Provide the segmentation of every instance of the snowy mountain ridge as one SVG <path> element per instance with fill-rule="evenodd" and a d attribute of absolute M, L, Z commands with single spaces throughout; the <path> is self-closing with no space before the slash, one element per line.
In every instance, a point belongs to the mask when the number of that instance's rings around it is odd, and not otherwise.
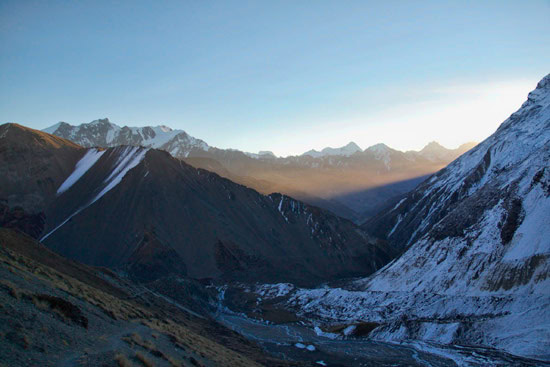
<path fill-rule="evenodd" d="M 164 125 L 139 127 L 121 127 L 111 122 L 107 118 L 95 120 L 89 123 L 73 126 L 64 122 L 60 122 L 42 131 L 65 138 L 85 147 L 113 147 L 121 145 L 133 145 L 164 150 L 177 157 L 187 157 L 192 150 L 197 150 L 208 151 L 210 147 L 203 141 L 190 136 L 184 130 L 174 130 L 169 127 Z"/>

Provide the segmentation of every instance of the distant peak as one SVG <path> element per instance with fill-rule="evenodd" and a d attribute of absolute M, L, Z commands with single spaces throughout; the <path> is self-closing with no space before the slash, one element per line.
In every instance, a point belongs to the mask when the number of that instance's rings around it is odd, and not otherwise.
<path fill-rule="evenodd" d="M 61 126 L 66 123 L 61 121 L 47 128 L 42 130 L 42 131 L 47 133 L 52 134 Z"/>
<path fill-rule="evenodd" d="M 357 152 L 362 152 L 361 148 L 354 142 L 351 142 L 346 145 L 338 148 L 327 147 L 323 149 L 319 153 L 319 151 L 313 149 L 308 151 L 303 154 L 303 156 L 308 155 L 315 158 L 327 156 L 350 156 Z"/>
<path fill-rule="evenodd" d="M 388 151 L 392 148 L 389 148 L 386 144 L 382 143 L 377 143 L 379 144 L 376 144 L 367 148 L 366 151 L 377 152 Z"/>
<path fill-rule="evenodd" d="M 346 146 L 342 147 L 350 150 L 352 149 L 358 151 L 362 151 L 362 150 L 356 143 L 352 141 L 353 142 L 349 142 Z"/>
<path fill-rule="evenodd" d="M 98 119 L 91 122 L 88 125 L 106 124 L 110 124 L 110 122 L 108 118 L 104 118 L 102 119 Z"/>
<path fill-rule="evenodd" d="M 442 146 L 442 145 L 435 141 L 433 141 L 429 143 L 420 151 L 433 150 L 446 150 L 448 149 Z"/>
<path fill-rule="evenodd" d="M 428 143 L 427 146 L 442 146 L 441 144 L 436 141 L 432 141 Z"/>
<path fill-rule="evenodd" d="M 242 152 L 249 157 L 257 159 L 262 158 L 266 159 L 269 158 L 269 159 L 273 158 L 277 158 L 273 152 L 269 151 L 260 151 L 256 154 L 257 153 L 254 153 Z"/>
<path fill-rule="evenodd" d="M 169 132 L 173 131 L 173 129 L 165 125 L 159 125 L 158 128 L 160 128 L 161 131 L 165 132 Z"/>

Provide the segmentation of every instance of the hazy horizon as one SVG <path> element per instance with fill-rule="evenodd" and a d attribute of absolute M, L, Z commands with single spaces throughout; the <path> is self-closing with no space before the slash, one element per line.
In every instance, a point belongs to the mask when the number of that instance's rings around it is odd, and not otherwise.
<path fill-rule="evenodd" d="M 352 141 L 364 148 L 380 143 L 402 151 L 419 150 L 432 140 L 452 149 L 468 141 L 480 142 L 495 131 L 499 124 L 518 109 L 539 80 L 548 73 L 550 34 L 549 3 L 540 0 L 527 3 L 494 1 L 464 5 L 460 2 L 425 2 L 421 4 L 362 2 L 318 2 L 313 6 L 292 2 L 264 4 L 229 2 L 152 4 L 145 2 L 28 2 L 6 1 L 0 5 L 0 69 L 0 121 L 20 123 L 41 130 L 63 120 L 76 126 L 104 116 L 121 126 L 165 125 L 183 130 L 213 146 L 253 152 L 269 150 L 280 156 L 297 155 L 309 150 L 343 146 Z"/>

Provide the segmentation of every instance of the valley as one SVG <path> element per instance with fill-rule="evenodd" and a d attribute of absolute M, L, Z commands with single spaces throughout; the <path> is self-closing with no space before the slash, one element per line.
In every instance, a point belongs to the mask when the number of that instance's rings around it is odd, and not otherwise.
<path fill-rule="evenodd" d="M 433 144 L 424 153 L 400 153 L 381 145 L 363 151 L 353 146 L 279 159 L 267 153 L 255 156 L 209 148 L 205 143 L 162 126 L 156 130 L 119 128 L 104 119 L 79 129 L 107 129 L 99 145 L 63 123 L 49 130 L 88 142 L 82 146 L 64 138 L 12 123 L 0 125 L 0 194 L 1 292 L 3 315 L 0 356 L 11 366 L 24 366 L 49 354 L 52 366 L 140 364 L 166 366 L 264 365 L 271 366 L 385 366 L 400 365 L 423 366 L 543 366 L 550 365 L 549 223 L 550 149 L 550 76 L 544 77 L 525 103 L 489 137 L 434 174 L 428 173 L 444 160 L 434 160 L 419 185 L 406 169 L 420 173 L 418 165 L 442 150 Z M 280 167 L 292 164 L 322 183 L 324 174 L 340 165 L 369 176 L 368 158 L 382 169 L 413 184 L 376 192 L 384 197 L 377 212 L 360 225 L 331 211 L 279 192 L 263 193 L 254 189 L 254 182 L 269 184 L 268 176 L 277 171 L 282 185 L 289 176 L 302 186 L 300 179 Z M 269 175 L 248 174 L 247 162 L 239 172 L 234 154 L 261 167 L 271 166 Z M 185 142 L 176 151 L 168 149 L 161 132 Z M 312 167 L 321 161 L 331 168 L 323 171 Z M 122 136 L 135 144 L 117 145 Z"/>

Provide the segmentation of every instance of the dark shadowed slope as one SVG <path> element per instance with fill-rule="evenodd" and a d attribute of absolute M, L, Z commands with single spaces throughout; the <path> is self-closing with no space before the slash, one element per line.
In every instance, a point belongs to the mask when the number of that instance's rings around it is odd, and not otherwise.
<path fill-rule="evenodd" d="M 90 264 L 117 267 L 127 263 L 136 252 L 146 232 L 154 231 L 156 239 L 163 245 L 174 249 L 181 258 L 191 278 L 220 277 L 255 280 L 293 280 L 303 283 L 341 277 L 371 273 L 391 259 L 384 247 L 376 243 L 350 221 L 335 216 L 321 209 L 304 204 L 289 197 L 278 194 L 266 196 L 207 171 L 194 168 L 162 151 L 133 147 L 117 147 L 101 152 L 90 150 L 83 159 L 89 166 L 81 176 L 70 178 L 61 186 L 65 188 L 47 214 L 47 226 L 42 241 L 50 247 L 67 256 Z"/>
<path fill-rule="evenodd" d="M 0 345 L 0 364 L 12 367 L 37 366 L 105 366 L 112 367 L 145 365 L 140 360 L 156 366 L 291 366 L 287 362 L 277 360 L 267 355 L 256 345 L 249 342 L 239 335 L 202 316 L 192 313 L 167 301 L 165 297 L 152 292 L 140 285 L 119 277 L 109 270 L 96 268 L 69 260 L 49 250 L 26 235 L 0 227 L 0 334 L 2 338 Z M 172 282 L 184 281 L 179 277 Z"/>

